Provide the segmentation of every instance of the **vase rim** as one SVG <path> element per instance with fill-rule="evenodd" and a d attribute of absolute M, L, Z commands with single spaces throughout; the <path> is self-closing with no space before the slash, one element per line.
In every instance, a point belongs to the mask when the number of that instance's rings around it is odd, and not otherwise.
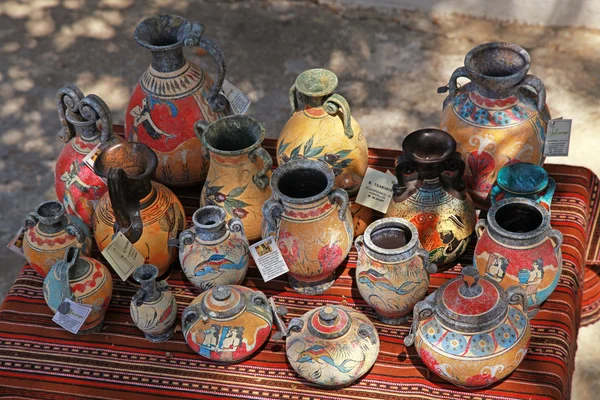
<path fill-rule="evenodd" d="M 324 161 L 307 159 L 293 159 L 278 167 L 273 173 L 271 179 L 271 188 L 276 197 L 285 202 L 292 204 L 309 204 L 317 201 L 327 196 L 333 190 L 334 180 L 335 176 L 331 168 Z M 306 197 L 294 197 L 282 193 L 279 187 L 280 181 L 284 176 L 300 170 L 311 171 L 315 173 L 322 174 L 325 178 L 327 182 L 323 189 L 319 193 Z"/>
<path fill-rule="evenodd" d="M 265 136 L 265 128 L 257 121 L 250 117 L 242 115 L 233 115 L 222 117 L 211 123 L 201 135 L 201 140 L 203 144 L 209 152 L 225 156 L 237 156 L 249 153 L 255 149 L 261 146 Z M 230 132 L 235 132 L 235 135 L 229 135 L 234 139 L 240 139 L 244 135 L 248 136 L 253 135 L 253 143 L 240 149 L 232 150 L 226 150 L 217 148 L 214 141 L 224 140 L 223 132 L 216 132 L 212 134 L 215 130 Z"/>
<path fill-rule="evenodd" d="M 498 202 L 489 209 L 487 219 L 491 233 L 499 235 L 512 241 L 519 242 L 527 241 L 528 242 L 538 242 L 540 238 L 544 236 L 550 227 L 550 213 L 542 206 L 530 199 L 521 197 L 506 198 Z M 512 205 L 521 205 L 529 210 L 538 214 L 540 218 L 540 222 L 538 226 L 531 230 L 526 232 L 514 232 L 502 227 L 498 221 L 497 216 L 498 211 L 503 208 Z"/>
<path fill-rule="evenodd" d="M 149 179 L 157 168 L 158 163 L 158 159 L 155 152 L 146 145 L 138 142 L 122 142 L 113 145 L 102 151 L 94 163 L 94 172 L 99 176 L 106 179 L 110 168 L 120 168 L 124 170 L 128 178 L 134 180 L 138 180 Z M 124 164 L 143 167 L 143 172 L 131 174 Z M 113 156 L 116 160 L 110 160 Z M 122 162 L 125 160 L 129 161 L 126 163 Z"/>
<path fill-rule="evenodd" d="M 154 52 L 167 51 L 182 48 L 184 44 L 184 38 L 183 36 L 185 28 L 191 26 L 191 23 L 186 19 L 180 16 L 172 14 L 159 14 L 142 20 L 136 27 L 134 33 L 134 39 L 139 45 Z M 163 31 L 163 36 L 158 30 L 162 28 L 169 28 L 173 30 L 168 37 Z M 160 39 L 167 40 L 168 44 L 155 44 L 152 42 L 160 41 Z M 157 36 L 152 37 L 153 33 Z"/>
<path fill-rule="evenodd" d="M 133 273 L 133 277 L 135 281 L 141 284 L 145 282 L 149 282 L 155 280 L 158 275 L 158 269 L 155 265 L 151 264 L 143 264 L 135 269 Z"/>
<path fill-rule="evenodd" d="M 418 232 L 415 226 L 405 219 L 393 217 L 389 217 L 378 220 L 370 224 L 364 232 L 364 242 L 366 247 L 373 252 L 380 255 L 393 256 L 402 254 L 410 251 L 416 248 L 419 243 Z M 406 229 L 410 231 L 411 237 L 403 246 L 391 249 L 381 247 L 375 244 L 372 240 L 372 234 L 378 231 L 387 228 L 395 228 Z"/>
<path fill-rule="evenodd" d="M 505 90 L 516 85 L 524 79 L 528 72 L 531 60 L 529 53 L 524 49 L 516 44 L 504 42 L 489 42 L 478 46 L 470 50 L 465 57 L 464 64 L 472 81 L 488 89 L 497 90 Z"/>
<path fill-rule="evenodd" d="M 227 216 L 225 211 L 222 207 L 213 205 L 209 205 L 200 208 L 193 213 L 192 219 L 194 226 L 199 229 L 204 230 L 211 231 L 221 227 L 225 223 Z M 215 216 L 211 219 L 210 217 L 211 215 Z M 210 219 L 210 221 L 205 221 L 205 219 Z"/>
<path fill-rule="evenodd" d="M 329 70 L 322 68 L 314 68 L 303 72 L 295 79 L 295 86 L 298 91 L 303 94 L 310 97 L 322 97 L 333 93 L 338 85 L 338 79 L 335 73 Z"/>
<path fill-rule="evenodd" d="M 40 204 L 36 207 L 35 212 L 36 216 L 41 223 L 45 225 L 53 225 L 61 221 L 63 216 L 65 215 L 65 208 L 63 204 L 58 201 L 52 200 L 50 201 L 46 201 Z"/>
<path fill-rule="evenodd" d="M 412 132 L 405 137 L 402 143 L 403 153 L 412 161 L 419 164 L 438 164 L 450 158 L 456 151 L 457 144 L 454 138 L 447 132 L 439 129 L 431 128 L 426 128 Z"/>

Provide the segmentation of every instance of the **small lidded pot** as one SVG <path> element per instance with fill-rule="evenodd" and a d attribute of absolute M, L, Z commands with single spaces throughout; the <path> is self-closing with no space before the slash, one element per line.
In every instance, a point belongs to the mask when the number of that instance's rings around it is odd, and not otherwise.
<path fill-rule="evenodd" d="M 250 262 L 249 244 L 240 218 L 233 217 L 226 221 L 227 217 L 225 210 L 218 206 L 205 206 L 196 211 L 193 215 L 192 219 L 194 227 L 181 233 L 179 240 L 179 258 L 182 269 L 191 283 L 197 288 L 202 291 L 212 288 L 218 285 L 241 284 L 245 277 Z"/>
<path fill-rule="evenodd" d="M 517 285 L 504 290 L 498 283 L 486 277 L 481 277 L 474 266 L 465 266 L 462 271 L 462 277 L 448 281 L 424 300 L 415 305 L 411 331 L 404 341 L 406 346 L 414 345 L 419 356 L 429 369 L 442 378 L 458 386 L 469 388 L 484 388 L 506 377 L 516 369 L 527 353 L 530 337 L 530 326 L 526 311 L 526 298 L 525 291 Z"/>
<path fill-rule="evenodd" d="M 182 327 L 184 338 L 192 350 L 200 355 L 213 361 L 225 363 L 237 363 L 249 357 L 259 349 L 268 339 L 273 325 L 272 309 L 265 294 L 242 286 L 234 285 L 220 285 L 201 294 L 185 309 L 182 315 Z"/>
<path fill-rule="evenodd" d="M 174 325 L 177 315 L 177 304 L 173 293 L 169 291 L 169 287 L 167 281 L 155 282 L 158 275 L 158 268 L 150 264 L 144 264 L 134 270 L 133 277 L 141 286 L 137 293 L 132 297 L 130 305 L 130 312 L 132 319 L 135 324 L 145 335 L 146 339 L 152 342 L 164 342 L 171 338 L 174 332 Z"/>
<path fill-rule="evenodd" d="M 347 307 L 335 305 L 328 305 L 309 311 L 299 318 L 292 319 L 289 324 L 286 342 L 286 353 L 288 361 L 298 374 L 312 383 L 328 388 L 337 388 L 346 386 L 351 384 L 367 373 L 374 364 L 379 354 L 380 344 L 378 334 L 373 324 L 366 315 Z"/>
<path fill-rule="evenodd" d="M 43 287 L 44 299 L 53 313 L 60 312 L 64 314 L 69 314 L 69 306 L 65 299 L 91 307 L 91 311 L 77 333 L 82 335 L 99 332 L 103 325 L 105 315 L 112 297 L 113 285 L 111 274 L 103 264 L 92 258 L 81 256 L 81 251 L 78 247 L 72 246 L 67 250 L 64 260 L 58 261 L 52 268 L 44 280 Z"/>
<path fill-rule="evenodd" d="M 518 197 L 522 197 L 532 199 L 544 207 L 549 210 L 554 193 L 556 188 L 556 184 L 553 178 L 549 177 L 544 168 L 536 164 L 521 162 L 512 164 L 508 164 L 501 168 L 498 174 L 496 183 L 492 188 L 490 196 L 491 204 L 494 205 L 500 200 L 507 198 Z"/>
<path fill-rule="evenodd" d="M 360 293 L 364 300 L 376 311 L 378 319 L 387 324 L 397 325 L 406 321 L 415 304 L 426 295 L 429 282 L 429 274 L 437 271 L 436 265 L 429 262 L 429 252 L 420 246 L 418 232 L 415 226 L 406 220 L 399 218 L 384 218 L 373 223 L 366 229 L 365 234 L 356 238 L 355 243 L 358 252 L 356 273 L 357 285 Z"/>

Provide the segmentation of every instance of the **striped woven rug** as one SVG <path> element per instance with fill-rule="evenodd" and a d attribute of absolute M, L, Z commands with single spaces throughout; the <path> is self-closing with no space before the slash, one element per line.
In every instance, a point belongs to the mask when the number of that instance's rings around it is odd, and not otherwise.
<path fill-rule="evenodd" d="M 373 370 L 354 385 L 341 390 L 327 391 L 311 385 L 296 375 L 286 361 L 284 341 L 272 339 L 252 358 L 238 365 L 218 365 L 196 355 L 186 345 L 180 330 L 166 343 L 150 344 L 133 324 L 129 315 L 129 302 L 136 289 L 114 276 L 114 294 L 102 333 L 85 336 L 75 336 L 61 329 L 51 321 L 52 315 L 43 299 L 41 278 L 28 266 L 22 270 L 0 309 L 0 397 L 42 399 L 194 399 L 221 398 L 244 399 L 411 399 L 561 399 L 569 397 L 578 330 L 582 318 L 582 297 L 586 299 L 583 314 L 589 322 L 597 319 L 600 294 L 600 278 L 593 272 L 586 273 L 586 283 L 598 288 L 588 293 L 582 290 L 586 261 L 600 268 L 597 195 L 598 179 L 585 168 L 548 165 L 548 170 L 558 185 L 552 208 L 552 225 L 563 233 L 565 238 L 563 247 L 564 267 L 559 285 L 532 322 L 532 335 L 530 351 L 520 367 L 506 380 L 484 390 L 472 391 L 457 388 L 430 373 L 412 348 L 406 349 L 402 342 L 409 329 L 409 323 L 399 326 L 390 326 L 379 323 L 359 295 L 355 283 L 356 251 L 352 251 L 343 266 L 339 268 L 336 284 L 322 296 L 304 296 L 291 291 L 284 276 L 265 284 L 255 267 L 250 269 L 244 285 L 259 289 L 289 310 L 286 321 L 317 306 L 344 303 L 372 317 L 381 338 L 381 351 Z M 197 294 L 177 265 L 168 281 L 177 297 L 180 315 L 184 308 Z M 383 170 L 393 167 L 397 151 L 371 149 L 369 164 Z M 199 188 L 178 193 L 190 216 L 198 204 Z M 459 274 L 460 268 L 456 267 L 432 277 L 430 291 Z M 460 261 L 471 263 L 473 246 Z M 272 152 L 275 141 L 266 141 L 265 148 Z"/>

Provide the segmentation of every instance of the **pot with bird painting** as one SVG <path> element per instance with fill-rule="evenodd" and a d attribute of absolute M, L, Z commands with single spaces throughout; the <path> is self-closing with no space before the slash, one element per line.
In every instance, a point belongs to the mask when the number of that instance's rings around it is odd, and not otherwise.
<path fill-rule="evenodd" d="M 65 207 L 59 201 L 47 201 L 39 205 L 34 212 L 28 214 L 24 220 L 22 249 L 25 257 L 30 266 L 44 278 L 56 262 L 63 260 L 68 249 L 73 246 L 80 248 L 82 255 L 89 256 L 92 250 L 92 234 L 86 224 L 78 217 L 65 213 Z"/>
<path fill-rule="evenodd" d="M 465 180 L 468 192 L 479 207 L 488 209 L 489 205 L 489 194 L 500 170 L 504 165 L 519 162 L 528 162 L 542 166 L 544 158 L 543 153 L 547 122 L 551 118 L 546 104 L 546 91 L 543 82 L 535 76 L 527 74 L 530 66 L 530 57 L 526 50 L 512 43 L 493 42 L 480 45 L 474 48 L 466 55 L 464 65 L 455 70 L 450 79 L 448 86 L 438 89 L 441 94 L 449 89 L 449 94 L 444 101 L 444 106 L 441 119 L 441 128 L 451 134 L 458 143 L 458 149 L 466 163 Z M 470 78 L 470 83 L 459 88 L 457 82 L 460 77 Z"/>
<path fill-rule="evenodd" d="M 465 251 L 475 227 L 476 217 L 474 205 L 466 191 L 462 178 L 465 166 L 460 154 L 456 152 L 456 141 L 447 133 L 437 129 L 423 129 L 411 133 L 403 141 L 403 155 L 399 156 L 396 163 L 396 176 L 399 182 L 393 186 L 394 194 L 385 217 L 396 217 L 406 219 L 417 227 L 420 242 L 430 255 L 430 261 L 441 267 L 454 262 Z"/>
<path fill-rule="evenodd" d="M 288 277 L 291 287 L 297 292 L 311 295 L 323 293 L 333 285 L 335 278 L 334 272 L 347 256 L 352 246 L 353 234 L 352 217 L 348 206 L 349 200 L 348 194 L 342 189 L 334 189 L 334 173 L 328 165 L 321 161 L 301 159 L 295 159 L 277 168 L 271 177 L 272 197 L 263 205 L 263 219 L 262 238 L 273 236 L 289 269 Z"/>
<path fill-rule="evenodd" d="M 497 282 L 480 275 L 474 266 L 464 266 L 461 277 L 448 281 L 424 300 L 415 305 L 411 330 L 404 340 L 405 347 L 414 346 L 421 360 L 433 373 L 458 386 L 473 389 L 487 387 L 507 377 L 517 368 L 527 353 L 531 334 L 529 320 L 527 316 L 527 301 L 525 291 L 518 285 L 504 289 Z"/>
<path fill-rule="evenodd" d="M 345 98 L 334 92 L 338 84 L 338 77 L 332 72 L 325 69 L 310 69 L 300 74 L 289 92 L 292 115 L 280 133 L 277 146 L 277 161 L 279 166 L 292 159 L 301 158 L 325 161 L 334 170 L 336 187 L 344 189 L 352 196 L 357 194 L 366 171 L 368 162 L 368 150 L 366 140 L 359 125 L 351 115 L 349 104 Z M 304 104 L 301 108 L 298 99 Z"/>
<path fill-rule="evenodd" d="M 562 259 L 561 246 L 563 239 L 562 233 L 550 226 L 550 213 L 541 205 L 530 199 L 514 197 L 502 200 L 493 205 L 488 212 L 487 219 L 480 219 L 477 223 L 476 231 L 478 238 L 474 253 L 474 261 L 480 273 L 493 280 L 506 288 L 518 284 L 526 290 L 528 305 L 528 313 L 531 319 L 537 314 L 542 303 L 547 299 L 557 286 L 562 272 Z"/>
<path fill-rule="evenodd" d="M 111 146 L 101 152 L 94 165 L 95 172 L 107 181 L 109 191 L 102 197 L 94 215 L 94 235 L 100 251 L 104 250 L 110 243 L 117 232 L 121 232 L 145 259 L 145 263 L 154 265 L 158 268 L 160 277 L 166 275 L 170 266 L 177 257 L 176 247 L 169 247 L 169 240 L 177 238 L 185 225 L 185 216 L 183 206 L 171 190 L 159 183 L 150 180 L 157 166 L 157 157 L 149 147 L 141 143 L 126 142 Z"/>
<path fill-rule="evenodd" d="M 206 181 L 200 196 L 200 206 L 215 205 L 223 207 L 229 218 L 237 217 L 242 221 L 248 240 L 260 239 L 262 218 L 262 206 L 272 193 L 269 184 L 272 165 L 272 159 L 268 152 L 260 146 L 265 136 L 264 128 L 252 118 L 240 115 L 221 118 L 208 126 L 205 121 L 199 121 L 196 125 L 197 132 L 210 155 L 210 165 Z"/>
<path fill-rule="evenodd" d="M 358 254 L 357 259 L 356 276 L 357 286 L 362 297 L 376 312 L 377 318 L 387 324 L 397 325 L 406 322 L 415 304 L 425 296 L 429 283 L 429 274 L 437 272 L 437 266 L 429 261 L 429 253 L 420 246 L 417 229 L 414 225 L 404 219 L 396 218 L 385 218 L 374 222 L 367 228 L 364 234 L 356 238 L 355 243 Z"/>
<path fill-rule="evenodd" d="M 330 389 L 340 388 L 350 385 L 367 373 L 374 364 L 379 353 L 380 345 L 379 337 L 374 325 L 365 315 L 348 307 L 337 305 L 327 305 L 309 311 L 301 317 L 292 319 L 287 327 L 286 354 L 288 361 L 295 371 L 303 378 L 314 384 Z"/>
<path fill-rule="evenodd" d="M 56 99 L 59 117 L 62 127 L 59 136 L 65 144 L 58 157 L 55 168 L 55 186 L 57 197 L 62 203 L 67 213 L 78 216 L 88 227 L 92 226 L 94 208 L 107 190 L 105 182 L 94 173 L 93 169 L 83 161 L 97 147 L 104 148 L 123 140 L 112 134 L 112 119 L 110 110 L 103 100 L 93 94 L 84 97 L 80 89 L 73 85 L 66 85 L 57 92 Z M 101 130 L 96 126 L 101 123 Z"/>
<path fill-rule="evenodd" d="M 151 51 L 152 59 L 151 64 L 141 77 L 131 96 L 125 115 L 125 133 L 128 140 L 143 143 L 154 150 L 158 158 L 155 180 L 170 186 L 188 186 L 200 183 L 206 178 L 209 159 L 194 131 L 194 123 L 199 120 L 210 122 L 214 121 L 230 112 L 225 99 L 220 93 L 225 77 L 225 62 L 222 52 L 215 42 L 203 36 L 204 26 L 197 22 L 192 23 L 184 18 L 174 15 L 156 15 L 140 22 L 133 33 L 137 44 Z M 183 48 L 198 46 L 206 51 L 215 61 L 217 69 L 217 78 L 214 82 L 210 76 L 196 65 L 185 59 Z"/>
<path fill-rule="evenodd" d="M 227 215 L 223 208 L 216 206 L 205 206 L 196 211 L 192 216 L 193 228 L 182 232 L 179 238 L 179 258 L 182 269 L 190 282 L 202 292 L 219 285 L 240 285 L 244 279 L 250 262 L 249 243 L 245 235 L 243 225 L 240 219 L 235 216 L 227 221 Z"/>

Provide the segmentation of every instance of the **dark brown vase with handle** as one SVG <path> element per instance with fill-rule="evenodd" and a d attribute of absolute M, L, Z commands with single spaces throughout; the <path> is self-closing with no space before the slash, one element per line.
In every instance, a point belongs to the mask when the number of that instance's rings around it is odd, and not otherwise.
<path fill-rule="evenodd" d="M 122 232 L 145 259 L 145 263 L 155 265 L 159 271 L 159 276 L 164 276 L 170 265 L 177 257 L 177 249 L 168 245 L 169 239 L 175 239 L 184 228 L 185 220 L 184 209 L 177 197 L 164 185 L 150 181 L 157 165 L 157 155 L 145 144 L 128 142 L 112 146 L 103 151 L 94 164 L 95 173 L 107 180 L 109 192 L 102 197 L 94 215 L 94 230 L 96 241 L 100 250 L 104 250 L 117 232 Z"/>

